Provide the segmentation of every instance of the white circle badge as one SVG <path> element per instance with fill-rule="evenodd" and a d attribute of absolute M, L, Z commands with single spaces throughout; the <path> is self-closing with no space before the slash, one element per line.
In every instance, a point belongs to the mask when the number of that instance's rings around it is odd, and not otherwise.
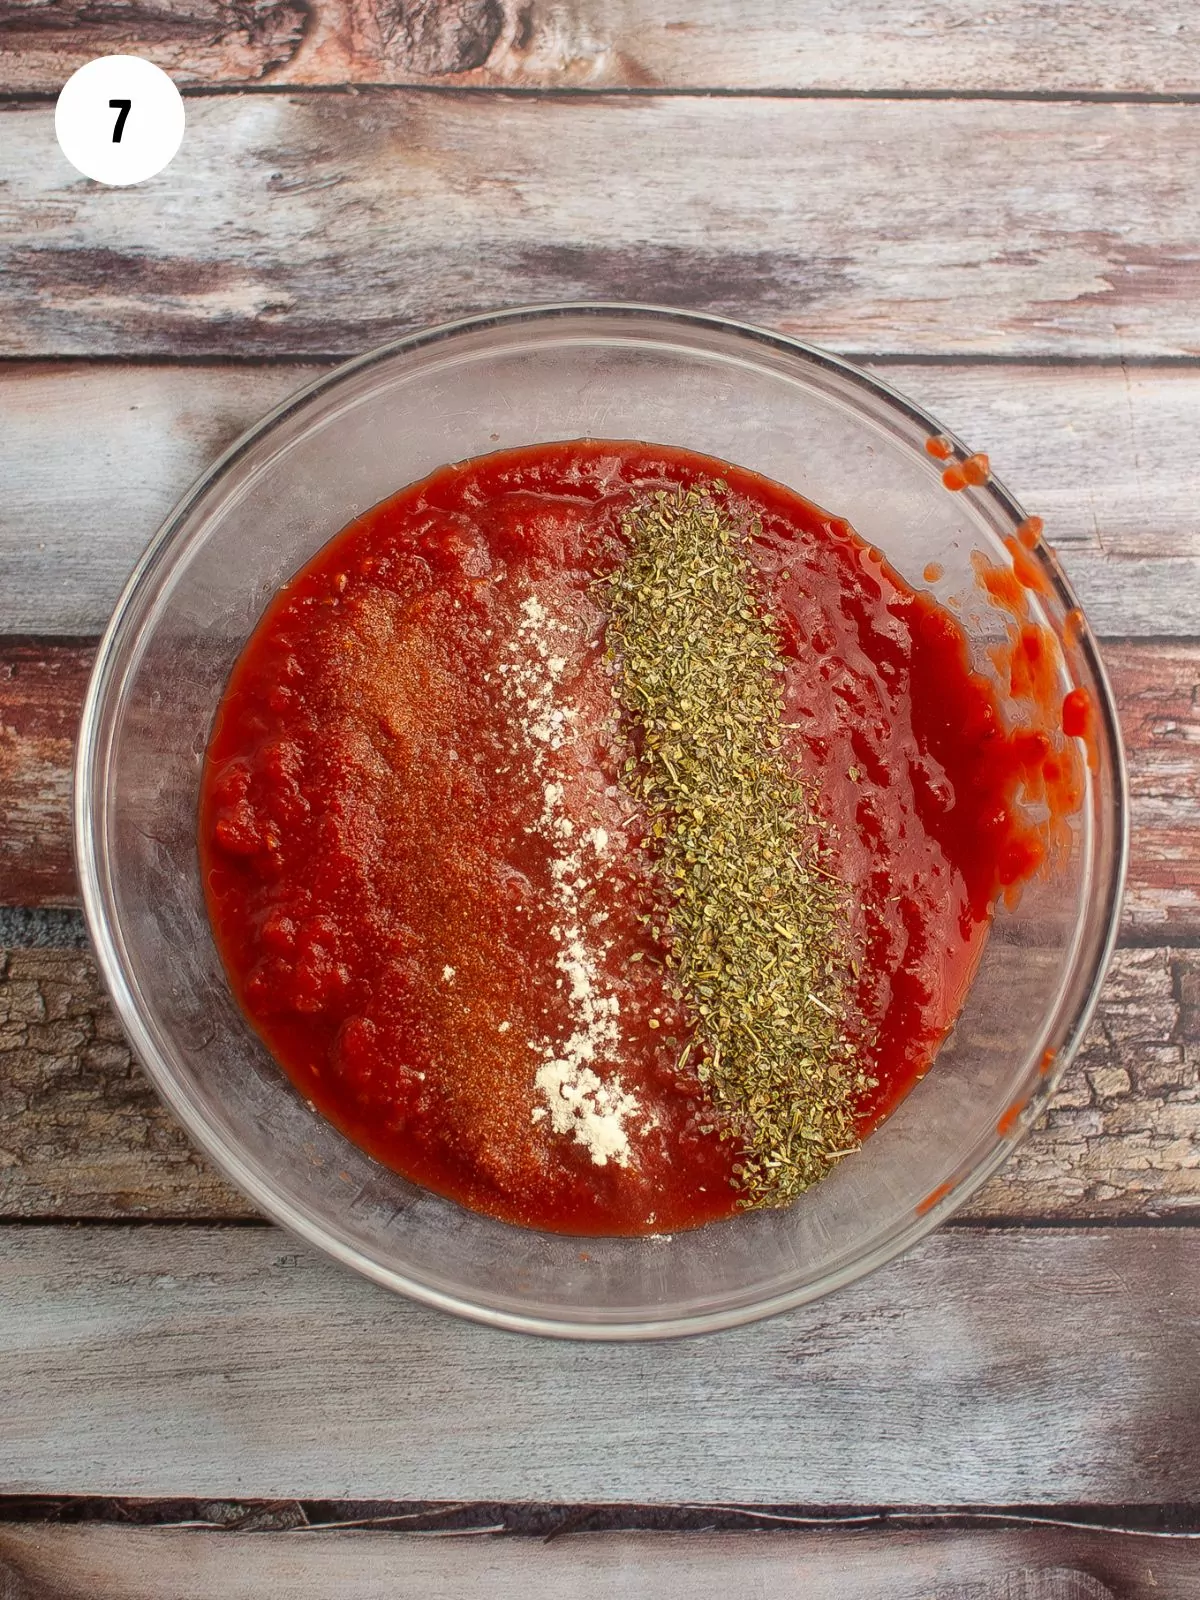
<path fill-rule="evenodd" d="M 95 59 L 77 70 L 62 88 L 56 105 L 55 130 L 61 149 L 73 166 L 87 177 L 109 186 L 126 186 L 143 181 L 164 169 L 180 148 L 185 124 L 184 102 L 170 77 L 155 64 L 135 56 L 113 55 Z"/>

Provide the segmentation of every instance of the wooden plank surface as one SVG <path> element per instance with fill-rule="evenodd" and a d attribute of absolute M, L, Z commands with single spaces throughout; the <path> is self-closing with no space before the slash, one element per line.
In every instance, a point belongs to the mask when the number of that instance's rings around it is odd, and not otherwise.
<path fill-rule="evenodd" d="M 31 906 L 75 904 L 78 900 L 71 849 L 70 810 L 71 759 L 86 685 L 95 651 L 94 642 L 49 644 L 0 638 L 0 905 Z"/>
<path fill-rule="evenodd" d="M 0 1219 L 42 1214 L 66 1217 L 168 1217 L 243 1218 L 256 1213 L 195 1150 L 159 1101 L 146 1076 L 135 1063 L 99 983 L 88 953 L 50 949 L 0 954 Z"/>
<path fill-rule="evenodd" d="M 0 363 L 0 480 L 6 488 L 0 503 L 0 632 L 96 634 L 102 630 L 126 578 L 151 536 L 190 483 L 241 433 L 324 368 L 299 365 L 248 367 L 181 367 Z"/>
<path fill-rule="evenodd" d="M 0 90 L 56 92 L 70 72 L 94 56 L 113 53 L 146 54 L 183 83 L 318 84 L 339 83 L 458 84 L 548 89 L 648 87 L 882 91 L 1193 93 L 1200 89 L 1195 13 L 1179 0 L 1149 0 L 1138 7 L 1081 0 L 971 0 L 898 9 L 882 0 L 738 0 L 734 27 L 729 0 L 560 0 L 550 5 L 523 0 L 430 0 L 400 8 L 375 0 L 262 0 L 250 7 L 227 0 L 165 0 L 133 8 L 112 0 L 43 0 L 0 10 Z"/>
<path fill-rule="evenodd" d="M 0 1218 L 126 1218 L 229 1219 L 255 1216 L 250 1204 L 213 1172 L 161 1105 L 129 1054 L 85 951 L 41 949 L 9 951 L 0 962 Z M 975 1221 L 1067 1221 L 1200 1216 L 1200 951 L 1147 948 L 1119 950 L 1086 1045 L 1064 1079 L 1044 1120 L 964 1212 Z"/>
<path fill-rule="evenodd" d="M 0 113 L 9 177 L 0 247 L 0 353 L 8 355 L 266 353 L 276 356 L 356 351 L 411 327 L 484 306 L 563 298 L 649 298 L 734 313 L 855 353 L 1195 356 L 1200 350 L 1194 309 L 1200 284 L 1200 187 L 1194 183 L 1195 119 L 1190 105 L 645 96 L 520 97 L 379 90 L 356 94 L 217 95 L 192 101 L 184 145 L 164 175 L 120 193 L 81 180 L 55 147 L 50 103 L 13 103 Z"/>
<path fill-rule="evenodd" d="M 0 483 L 0 632 L 79 634 L 100 632 L 129 571 L 148 539 L 192 480 L 234 439 L 290 393 L 327 368 L 312 365 L 198 366 L 18 362 L 0 366 Z M 1193 464 L 1200 384 L 1198 368 L 960 364 L 887 364 L 876 369 L 885 380 L 922 404 L 971 447 L 987 450 L 996 472 L 1029 508 L 1041 514 L 1096 626 L 1109 637 L 1193 635 L 1200 631 L 1200 522 L 1196 514 Z"/>
<path fill-rule="evenodd" d="M 1138 1505 L 1193 1502 L 1200 1491 L 1200 1437 L 1188 1425 L 1200 1324 L 1200 1229 L 945 1230 L 872 1278 L 812 1307 L 750 1328 L 655 1346 L 581 1345 L 498 1333 L 409 1303 L 312 1256 L 274 1229 L 8 1227 L 0 1234 L 0 1487 L 7 1492 L 258 1498 L 614 1502 L 688 1501 L 807 1505 Z"/>
<path fill-rule="evenodd" d="M 1122 720 L 1131 775 L 1133 851 L 1124 915 L 1125 930 L 1165 942 L 1200 934 L 1200 643 L 1111 642 L 1104 649 Z M 92 642 L 0 639 L 0 906 L 63 906 L 77 903 L 70 839 L 70 764 L 79 711 L 94 651 Z"/>
<path fill-rule="evenodd" d="M 1126 928 L 1171 937 L 1200 932 L 1200 645 L 1169 642 L 1156 646 L 1111 643 L 1103 650 L 1116 696 L 1129 765 L 1131 793 L 1131 865 L 1124 910 Z"/>
<path fill-rule="evenodd" d="M 942 1531 L 828 1531 L 728 1534 L 605 1533 L 564 1535 L 552 1541 L 486 1537 L 442 1539 L 396 1533 L 299 1531 L 289 1534 L 224 1533 L 196 1530 L 19 1524 L 0 1528 L 0 1557 L 26 1585 L 42 1583 L 54 1594 L 85 1594 L 93 1600 L 311 1600 L 377 1600 L 384 1593 L 396 1600 L 660 1600 L 726 1600 L 732 1593 L 772 1600 L 940 1600 L 1186 1600 L 1200 1596 L 1200 1557 L 1194 1542 L 1061 1529 Z"/>

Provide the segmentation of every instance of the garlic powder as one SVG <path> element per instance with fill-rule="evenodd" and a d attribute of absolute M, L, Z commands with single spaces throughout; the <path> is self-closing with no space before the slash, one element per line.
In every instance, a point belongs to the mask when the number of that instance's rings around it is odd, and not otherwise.
<path fill-rule="evenodd" d="M 566 810 L 564 785 L 555 774 L 562 765 L 550 759 L 571 742 L 578 711 L 566 701 L 560 684 L 569 664 L 560 639 L 570 626 L 553 620 L 538 597 L 530 594 L 520 605 L 521 618 L 501 671 L 504 697 L 514 705 L 533 768 L 542 783 L 542 806 L 534 831 L 553 845 L 550 873 L 555 920 L 551 931 L 556 945 L 557 988 L 565 992 L 572 1027 L 561 1048 L 545 1038 L 529 1042 L 540 1059 L 533 1082 L 543 1102 L 531 1111 L 534 1124 L 549 1118 L 551 1129 L 585 1147 L 596 1165 L 629 1165 L 631 1152 L 628 1124 L 641 1116 L 638 1099 L 624 1088 L 615 1067 L 620 1045 L 619 998 L 606 990 L 601 964 L 609 947 L 588 930 L 583 900 L 594 885 L 596 863 L 607 852 L 608 834 L 599 827 L 579 836 Z"/>

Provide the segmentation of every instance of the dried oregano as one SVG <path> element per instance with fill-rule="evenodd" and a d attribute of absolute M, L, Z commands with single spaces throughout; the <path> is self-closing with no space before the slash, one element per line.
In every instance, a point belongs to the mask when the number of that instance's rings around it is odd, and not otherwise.
<path fill-rule="evenodd" d="M 647 811 L 657 859 L 672 904 L 665 933 L 669 968 L 696 1026 L 682 1063 L 704 1083 L 722 1131 L 744 1145 L 737 1172 L 743 1206 L 786 1205 L 858 1145 L 854 1109 L 867 1081 L 846 1038 L 848 1002 L 845 892 L 821 869 L 808 797 L 783 754 L 781 656 L 777 626 L 756 595 L 746 548 L 755 531 L 740 524 L 729 510 L 725 485 L 715 482 L 686 490 L 661 491 L 633 505 L 622 520 L 629 554 L 607 579 L 608 645 L 618 697 L 634 737 L 623 780 Z"/>

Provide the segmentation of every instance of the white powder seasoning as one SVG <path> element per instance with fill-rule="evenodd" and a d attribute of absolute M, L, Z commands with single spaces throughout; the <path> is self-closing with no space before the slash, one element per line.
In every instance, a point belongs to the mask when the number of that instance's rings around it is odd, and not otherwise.
<path fill-rule="evenodd" d="M 558 1134 L 569 1134 L 588 1149 L 594 1163 L 603 1167 L 610 1159 L 622 1166 L 629 1165 L 630 1143 L 625 1121 L 637 1117 L 640 1108 L 636 1098 L 622 1089 L 619 1076 L 615 1075 L 606 1083 L 591 1069 L 565 1058 L 548 1061 L 537 1070 L 536 1085 L 547 1101 L 553 1131 Z M 538 1106 L 532 1114 L 535 1122 L 545 1116 L 547 1112 Z"/>
<path fill-rule="evenodd" d="M 607 851 L 609 837 L 601 828 L 578 834 L 566 810 L 561 761 L 552 759 L 573 741 L 577 710 L 568 703 L 561 684 L 568 665 L 565 636 L 572 631 L 568 624 L 554 620 L 536 595 L 527 596 L 520 607 L 521 618 L 502 670 L 503 691 L 542 788 L 542 806 L 534 831 L 554 847 L 550 867 L 558 988 L 566 993 L 572 1030 L 561 1047 L 544 1038 L 529 1041 L 539 1060 L 533 1083 L 543 1102 L 531 1111 L 534 1124 L 549 1119 L 551 1130 L 585 1147 L 596 1165 L 628 1165 L 631 1158 L 630 1128 L 642 1121 L 639 1101 L 624 1088 L 616 1068 L 620 1045 L 619 1000 L 605 985 L 602 963 L 608 948 L 595 934 L 596 919 L 587 917 L 584 904 L 594 890 L 599 860 Z"/>

